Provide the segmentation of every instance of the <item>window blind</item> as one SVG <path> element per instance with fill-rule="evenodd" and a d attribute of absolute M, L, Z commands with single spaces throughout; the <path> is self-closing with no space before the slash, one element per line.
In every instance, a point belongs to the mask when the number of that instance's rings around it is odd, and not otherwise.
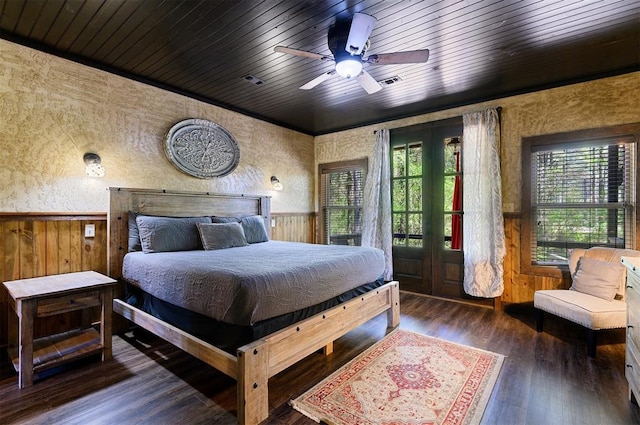
<path fill-rule="evenodd" d="M 324 224 L 325 239 L 329 244 L 352 245 L 360 245 L 362 228 L 362 210 L 365 172 L 363 168 L 336 170 L 327 170 L 321 174 L 321 194 Z"/>
<path fill-rule="evenodd" d="M 532 174 L 531 179 L 532 218 L 531 259 L 534 264 L 566 263 L 571 248 L 587 248 L 595 245 L 622 248 L 630 248 L 635 237 L 634 232 L 635 174 L 634 141 L 630 138 L 613 138 L 560 144 L 531 146 Z"/>

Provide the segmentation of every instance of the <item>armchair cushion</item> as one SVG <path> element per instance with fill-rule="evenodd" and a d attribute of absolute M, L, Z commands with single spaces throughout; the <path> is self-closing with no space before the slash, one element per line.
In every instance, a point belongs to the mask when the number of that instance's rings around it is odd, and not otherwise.
<path fill-rule="evenodd" d="M 601 298 L 573 290 L 540 290 L 535 292 L 534 297 L 534 306 L 539 309 L 574 322 L 593 330 L 621 328 L 626 327 L 626 319 L 627 309 L 626 302 L 618 300 L 607 301 Z"/>
<path fill-rule="evenodd" d="M 614 263 L 595 259 L 587 257 L 582 257 L 579 261 L 575 274 L 573 276 L 573 282 L 570 289 L 580 292 L 598 297 L 608 301 L 612 301 L 619 290 L 619 282 L 624 276 L 625 267 L 620 263 Z"/>

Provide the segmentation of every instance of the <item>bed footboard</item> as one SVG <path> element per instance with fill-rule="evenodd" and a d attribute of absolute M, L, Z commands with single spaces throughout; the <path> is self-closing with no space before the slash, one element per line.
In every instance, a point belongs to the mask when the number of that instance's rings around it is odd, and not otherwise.
<path fill-rule="evenodd" d="M 236 358 L 214 346 L 156 318 L 118 299 L 113 302 L 114 311 L 138 325 L 182 349 L 238 381 L 238 423 L 245 425 L 258 424 L 269 416 L 268 395 L 268 379 L 319 349 L 328 348 L 325 352 L 329 352 L 334 341 L 353 329 L 382 313 L 387 312 L 387 327 L 394 328 L 399 324 L 400 319 L 398 282 L 392 281 L 365 294 L 239 348 Z"/>

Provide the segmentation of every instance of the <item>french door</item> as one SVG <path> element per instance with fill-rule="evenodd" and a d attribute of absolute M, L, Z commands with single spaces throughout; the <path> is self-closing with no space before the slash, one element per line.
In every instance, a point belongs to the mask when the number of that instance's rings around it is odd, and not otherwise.
<path fill-rule="evenodd" d="M 401 290 L 456 299 L 470 298 L 462 290 L 463 272 L 462 229 L 464 223 L 462 211 L 462 176 L 464 172 L 461 159 L 464 152 L 462 117 L 391 130 L 390 145 L 394 279 L 399 281 Z"/>

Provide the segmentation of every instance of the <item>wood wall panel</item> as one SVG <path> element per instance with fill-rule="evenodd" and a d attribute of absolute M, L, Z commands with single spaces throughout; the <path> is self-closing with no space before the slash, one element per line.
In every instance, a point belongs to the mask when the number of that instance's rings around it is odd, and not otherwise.
<path fill-rule="evenodd" d="M 540 276 L 521 273 L 520 248 L 520 236 L 521 218 L 516 215 L 508 215 L 504 217 L 507 253 L 504 264 L 504 279 L 505 289 L 500 301 L 507 303 L 523 303 L 532 302 L 535 290 L 568 288 L 571 285 L 568 276 L 561 279 L 545 276 Z"/>
<path fill-rule="evenodd" d="M 63 214 L 41 213 L 0 213 L 0 278 L 5 281 L 71 272 L 90 270 L 106 273 L 106 214 Z M 42 320 L 36 321 L 34 334 L 37 336 L 72 328 L 77 322 L 80 315 L 76 312 L 56 316 Z M 8 332 L 7 325 L 9 305 L 7 294 L 3 286 L 0 290 L 0 346 L 6 345 Z M 96 230 L 94 238 L 84 238 L 84 224 L 95 224 Z"/>
<path fill-rule="evenodd" d="M 93 270 L 103 273 L 107 273 L 107 218 L 105 214 L 0 213 L 0 277 L 3 281 L 88 270 Z M 272 239 L 288 241 L 313 243 L 315 239 L 315 213 L 297 214 L 280 213 L 272 215 L 275 225 L 272 229 Z M 80 317 L 76 312 L 51 317 L 36 323 L 35 335 L 43 335 L 72 328 Z M 0 347 L 7 345 L 8 298 L 3 286 L 0 290 Z M 86 224 L 94 224 L 96 229 L 94 238 L 84 238 L 84 228 Z"/>
<path fill-rule="evenodd" d="M 271 239 L 275 240 L 295 242 L 316 243 L 316 217 L 314 213 L 288 214 L 286 213 L 271 213 L 272 224 L 271 233 Z"/>
<path fill-rule="evenodd" d="M 106 215 L 67 214 L 59 215 L 31 213 L 27 215 L 0 213 L 0 277 L 3 281 L 54 274 L 90 270 L 106 273 Z M 532 301 L 535 290 L 543 289 L 566 288 L 571 284 L 567 279 L 559 279 L 542 276 L 528 275 L 520 273 L 520 217 L 513 215 L 505 216 L 505 229 L 507 252 L 504 265 L 504 276 L 505 288 L 501 301 L 508 303 L 524 303 Z M 275 240 L 316 243 L 316 213 L 272 213 L 271 239 Z M 36 334 L 42 334 L 72 326 L 77 318 L 68 314 L 37 323 Z M 8 304 L 7 295 L 3 288 L 0 292 L 0 347 L 7 344 L 7 320 Z M 84 224 L 96 224 L 96 238 L 84 238 Z"/>

